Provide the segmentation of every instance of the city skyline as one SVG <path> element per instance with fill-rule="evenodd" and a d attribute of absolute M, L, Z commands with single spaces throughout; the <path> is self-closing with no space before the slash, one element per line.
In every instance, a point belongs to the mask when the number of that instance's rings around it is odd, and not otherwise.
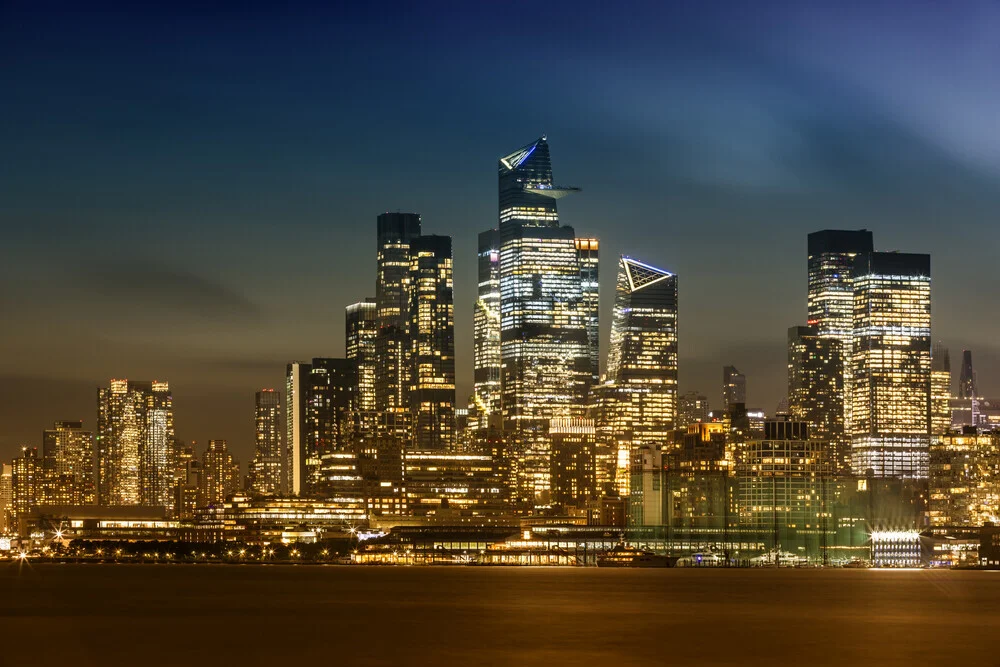
<path fill-rule="evenodd" d="M 244 74 L 232 88 L 211 94 L 210 110 L 179 124 L 162 115 L 130 65 L 113 70 L 97 91 L 135 101 L 117 112 L 95 111 L 82 88 L 51 67 L 84 44 L 72 14 L 44 18 L 18 9 L 22 33 L 8 37 L 25 55 L 52 44 L 28 45 L 29 36 L 47 26 L 63 46 L 3 74 L 17 103 L 6 109 L 3 137 L 13 159 L 2 166 L 14 233 L 5 248 L 3 305 L 9 321 L 25 324 L 5 330 L 2 375 L 0 454 L 10 459 L 20 444 L 40 447 L 42 431 L 58 420 L 83 420 L 85 430 L 96 430 L 92 392 L 113 377 L 170 381 L 178 437 L 187 440 L 225 439 L 244 464 L 253 458 L 253 394 L 262 388 L 281 389 L 288 360 L 344 356 L 344 307 L 372 294 L 375 215 L 386 210 L 418 211 L 427 229 L 454 238 L 457 403 L 462 407 L 472 390 L 472 340 L 477 234 L 495 224 L 495 160 L 543 131 L 553 139 L 560 180 L 584 190 L 560 203 L 560 219 L 581 237 L 597 237 L 605 259 L 633 253 L 684 276 L 679 353 L 679 391 L 699 391 L 717 405 L 719 367 L 732 363 L 748 376 L 749 404 L 771 412 L 784 392 L 787 327 L 802 322 L 806 233 L 825 228 L 873 230 L 880 248 L 934 254 L 933 335 L 953 351 L 974 350 L 981 395 L 997 395 L 998 362 L 988 303 L 999 279 L 978 270 L 996 237 L 984 213 L 999 200 L 991 145 L 973 146 L 946 112 L 928 116 L 929 103 L 904 110 L 877 96 L 857 63 L 849 59 L 832 75 L 818 54 L 784 42 L 797 55 L 783 68 L 746 33 L 719 51 L 719 62 L 688 61 L 676 53 L 625 51 L 612 67 L 586 68 L 604 95 L 621 90 L 630 105 L 608 109 L 600 97 L 571 112 L 590 86 L 573 79 L 500 121 L 488 113 L 478 129 L 463 121 L 458 130 L 418 112 L 394 129 L 383 111 L 360 126 L 361 141 L 383 134 L 366 152 L 345 132 L 319 132 L 315 148 L 302 141 L 286 108 L 245 119 L 221 135 L 221 118 L 249 93 L 238 82 L 258 83 L 240 64 L 228 61 L 165 94 L 186 109 L 192 94 L 230 74 Z M 493 105 L 505 78 L 486 87 L 467 78 L 454 96 L 434 102 L 443 80 L 420 75 L 409 91 L 451 120 Z M 715 124 L 743 127 L 731 152 L 713 142 L 686 158 L 650 158 L 686 132 L 703 137 Z M 794 13 L 794 27 L 823 44 L 841 32 L 859 38 L 861 52 L 874 47 L 860 20 L 823 23 L 819 14 Z M 925 12 L 911 18 L 885 50 L 898 56 L 937 19 L 974 38 L 974 22 Z M 191 65 L 160 29 L 148 36 L 167 47 L 160 56 L 139 48 L 133 60 L 163 74 L 192 75 Z M 923 60 L 909 67 L 892 57 L 878 60 L 873 79 L 902 71 L 895 93 L 915 95 L 914 74 L 941 72 Z M 717 46 L 733 35 L 733 26 L 665 11 L 678 30 L 691 26 Z M 788 163 L 771 164 L 762 156 L 790 151 L 773 124 L 806 141 L 805 165 L 790 177 Z M 718 95 L 718 78 L 728 73 L 746 87 L 724 85 L 737 102 L 717 120 L 693 121 Z M 266 15 L 254 14 L 222 39 L 243 54 Z M 122 15 L 105 27 L 82 17 L 87 38 L 125 26 L 150 27 L 150 15 Z M 601 287 L 601 350 L 607 346 L 615 278 L 605 270 Z M 638 69 L 633 77 L 612 77 L 617 67 L 652 61 L 678 65 L 663 81 Z M 74 117 L 55 109 L 73 109 L 97 120 L 91 139 L 57 130 Z M 838 102 L 833 113 L 789 102 L 828 87 Z M 667 105 L 663 119 L 626 110 L 659 104 L 669 92 L 691 92 L 687 104 Z M 957 41 L 935 42 L 950 65 L 968 64 L 969 54 Z M 124 146 L 101 124 L 123 117 L 137 121 Z M 403 153 L 420 157 L 427 173 L 415 178 L 393 159 Z M 204 160 L 182 153 L 201 132 L 209 135 Z M 858 146 L 838 155 L 829 144 L 869 137 L 878 150 Z M 469 35 L 498 38 L 502 29 L 471 20 Z M 173 25 L 204 49 L 213 45 L 175 16 Z M 972 84 L 982 72 L 971 67 L 958 97 L 978 100 Z M 596 40 L 597 50 L 621 46 L 628 36 L 619 32 Z M 300 102 L 310 86 L 303 80 L 278 88 Z M 111 54 L 133 43 L 124 31 L 107 40 Z M 391 25 L 399 50 L 413 44 L 400 23 Z M 584 43 L 553 35 L 558 44 L 578 54 Z M 581 21 L 579 35 L 601 35 L 594 22 Z M 338 106 L 326 97 L 316 102 L 317 116 Z M 523 80 L 522 89 L 536 93 L 544 78 Z M 489 72 L 500 73 L 496 62 L 470 58 Z M 354 116 L 341 112 L 335 126 L 344 129 Z M 302 261 L 282 262 L 272 252 L 290 253 Z M 429 26 L 427 35 L 440 36 L 450 25 Z M 309 45 L 310 53 L 336 55 L 325 46 Z M 48 244 L 51 235 L 65 240 L 67 251 Z M 66 166 L 54 175 L 42 168 L 55 161 Z M 323 306 L 305 314 L 298 299 Z M 263 53 L 278 54 L 280 42 L 268 42 Z M 432 49 L 426 58 L 440 64 L 442 51 Z M 732 319 L 747 323 L 734 332 L 725 325 Z M 56 270 L 39 271 L 43 255 Z M 93 165 L 80 162 L 80 154 L 96 155 Z M 315 30 L 334 30 L 321 16 Z M 146 243 L 153 234 L 159 242 L 153 254 Z M 177 176 L 191 172 L 202 186 Z M 465 40 L 454 47 L 476 54 Z M 380 184 L 356 189 L 359 179 Z M 302 131 L 317 127 L 307 116 Z"/>

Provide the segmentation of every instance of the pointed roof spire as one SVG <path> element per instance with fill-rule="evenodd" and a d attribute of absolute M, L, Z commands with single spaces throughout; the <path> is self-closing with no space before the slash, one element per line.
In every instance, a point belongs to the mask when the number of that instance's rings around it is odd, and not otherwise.
<path fill-rule="evenodd" d="M 631 292 L 635 292 L 674 275 L 666 270 L 651 266 L 642 262 L 626 256 L 622 256 L 621 261 L 624 268 Z"/>

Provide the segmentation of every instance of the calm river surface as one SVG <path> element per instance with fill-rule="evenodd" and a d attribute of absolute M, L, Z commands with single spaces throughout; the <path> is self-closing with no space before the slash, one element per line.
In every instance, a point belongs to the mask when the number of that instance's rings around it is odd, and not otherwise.
<path fill-rule="evenodd" d="M 631 570 L 536 568 L 172 565 L 2 565 L 0 569 L 4 594 L 0 623 L 0 665 L 283 665 L 523 665 L 838 665 L 1000 665 L 1000 572 L 833 570 Z"/>

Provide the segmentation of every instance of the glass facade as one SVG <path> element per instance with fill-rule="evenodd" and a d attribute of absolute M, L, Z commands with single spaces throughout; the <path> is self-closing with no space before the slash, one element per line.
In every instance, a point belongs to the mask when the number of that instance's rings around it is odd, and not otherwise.
<path fill-rule="evenodd" d="M 788 403 L 790 415 L 795 419 L 810 423 L 813 436 L 829 444 L 829 456 L 835 470 L 847 473 L 850 469 L 850 452 L 846 444 L 843 421 L 843 361 L 841 357 L 841 345 L 836 338 L 818 336 L 818 329 L 812 326 L 794 326 L 788 330 Z"/>
<path fill-rule="evenodd" d="M 930 257 L 926 255 L 879 252 L 858 256 L 854 271 L 854 312 L 850 376 L 852 471 L 859 476 L 871 469 L 876 477 L 927 477 L 930 428 L 931 344 L 931 304 Z"/>
<path fill-rule="evenodd" d="M 947 433 L 950 429 L 952 421 L 951 402 L 951 377 L 950 357 L 948 349 L 940 343 L 935 343 L 932 349 L 931 372 L 931 413 L 930 422 L 932 435 L 942 435 Z"/>
<path fill-rule="evenodd" d="M 111 380 L 109 388 L 98 389 L 98 434 L 97 438 L 98 492 L 100 503 L 106 505 L 134 505 L 161 506 L 172 510 L 174 503 L 174 435 L 172 397 L 167 382 L 132 382 L 124 380 Z"/>
<path fill-rule="evenodd" d="M 410 246 L 410 314 L 409 319 L 412 369 L 410 373 L 409 405 L 413 418 L 413 447 L 424 450 L 451 449 L 455 442 L 455 360 L 452 245 L 450 237 L 427 235 L 412 239 Z"/>
<path fill-rule="evenodd" d="M 272 389 L 265 389 L 255 393 L 255 456 L 252 469 L 253 486 L 252 490 L 255 495 L 268 496 L 280 495 L 282 491 L 282 482 L 284 475 L 284 459 L 281 443 L 280 395 Z"/>
<path fill-rule="evenodd" d="M 46 504 L 61 505 L 92 505 L 97 503 L 94 469 L 94 439 L 92 433 L 83 429 L 83 422 L 55 422 L 53 429 L 43 431 L 43 457 L 46 480 Z"/>
<path fill-rule="evenodd" d="M 495 229 L 479 233 L 478 258 L 478 296 L 474 311 L 474 390 L 473 401 L 476 414 L 481 415 L 478 426 L 485 429 L 490 414 L 499 414 L 501 402 L 500 282 L 499 267 L 500 263 L 499 234 Z"/>
<path fill-rule="evenodd" d="M 576 245 L 581 274 L 581 284 L 585 322 L 590 349 L 592 384 L 596 384 L 599 380 L 600 368 L 599 296 L 599 240 L 595 238 L 576 238 Z"/>
<path fill-rule="evenodd" d="M 356 365 L 358 377 L 357 400 L 359 409 L 365 411 L 374 411 L 376 407 L 376 342 L 378 330 L 375 298 L 366 298 L 366 300 L 346 306 L 345 320 L 346 326 L 345 338 L 346 344 L 346 358 L 353 361 Z"/>
<path fill-rule="evenodd" d="M 420 235 L 421 221 L 418 213 L 384 213 L 377 217 L 377 252 L 376 317 L 378 328 L 376 343 L 376 410 L 405 411 L 409 409 L 406 393 L 409 386 L 410 346 L 408 338 L 410 293 L 409 286 L 410 262 L 410 242 Z"/>
<path fill-rule="evenodd" d="M 853 267 L 856 256 L 873 252 L 873 234 L 866 230 L 822 230 L 808 235 L 808 325 L 816 327 L 818 336 L 839 341 L 842 367 L 840 371 L 842 377 L 845 434 L 849 432 L 852 384 L 847 376 L 851 355 L 854 309 Z"/>
<path fill-rule="evenodd" d="M 586 418 L 589 390 L 592 378 L 591 351 L 581 269 L 574 229 L 559 225 L 556 200 L 574 189 L 554 186 L 548 144 L 544 137 L 499 160 L 499 220 L 500 342 L 503 421 L 517 469 L 517 499 L 523 503 L 539 505 L 548 504 L 550 450 L 547 429 L 550 418 Z"/>

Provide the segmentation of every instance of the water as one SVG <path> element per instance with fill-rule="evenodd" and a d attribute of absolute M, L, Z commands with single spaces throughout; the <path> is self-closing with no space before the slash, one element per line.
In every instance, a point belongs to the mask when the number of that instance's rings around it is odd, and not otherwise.
<path fill-rule="evenodd" d="M 301 665 L 438 665 L 791 665 L 814 666 L 1000 664 L 1000 572 L 833 570 L 623 570 L 558 568 L 382 567 L 188 565 L 0 565 L 5 596 L 0 623 L 0 665 Z"/>

